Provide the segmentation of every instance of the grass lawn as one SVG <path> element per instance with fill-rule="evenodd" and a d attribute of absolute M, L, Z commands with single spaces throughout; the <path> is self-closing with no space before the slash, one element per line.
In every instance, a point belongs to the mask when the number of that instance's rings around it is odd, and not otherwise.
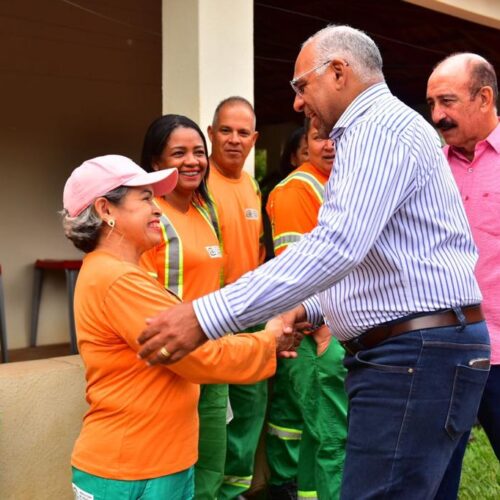
<path fill-rule="evenodd" d="M 468 444 L 463 464 L 462 475 L 459 496 L 459 500 L 496 500 L 500 499 L 500 465 L 492 450 L 488 440 L 483 430 L 476 426 L 473 430 L 473 435 L 474 439 Z"/>

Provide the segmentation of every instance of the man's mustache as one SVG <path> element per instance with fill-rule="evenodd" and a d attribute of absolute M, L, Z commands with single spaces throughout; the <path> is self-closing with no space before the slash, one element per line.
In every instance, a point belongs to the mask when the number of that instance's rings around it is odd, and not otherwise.
<path fill-rule="evenodd" d="M 444 119 L 438 120 L 440 121 L 435 124 L 439 130 L 446 131 L 456 127 L 458 125 L 454 122 L 443 118 Z"/>

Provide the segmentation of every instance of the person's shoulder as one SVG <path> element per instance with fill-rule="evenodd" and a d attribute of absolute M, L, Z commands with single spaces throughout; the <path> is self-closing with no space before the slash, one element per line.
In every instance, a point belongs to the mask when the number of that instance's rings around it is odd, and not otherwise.
<path fill-rule="evenodd" d="M 430 123 L 419 113 L 392 94 L 385 94 L 352 128 L 349 135 L 354 140 L 359 139 L 365 141 L 389 140 L 394 141 L 394 145 L 400 145 L 411 149 L 418 148 L 423 144 L 434 147 L 440 147 L 439 136 Z M 359 132 L 363 129 L 363 135 Z"/>
<path fill-rule="evenodd" d="M 260 195 L 260 188 L 257 180 L 251 174 L 244 170 L 242 172 L 241 178 L 244 183 L 252 187 L 252 189 L 256 194 Z"/>
<path fill-rule="evenodd" d="M 326 181 L 325 177 L 315 166 L 308 162 L 307 161 L 293 171 L 274 188 L 280 190 L 303 189 L 308 189 L 312 182 L 313 185 L 319 184 L 323 185 Z"/>
<path fill-rule="evenodd" d="M 85 256 L 79 276 L 79 280 L 90 284 L 97 284 L 103 288 L 107 288 L 121 278 L 127 276 L 144 278 L 148 278 L 147 273 L 138 266 L 123 260 L 105 251 L 97 250 Z"/>

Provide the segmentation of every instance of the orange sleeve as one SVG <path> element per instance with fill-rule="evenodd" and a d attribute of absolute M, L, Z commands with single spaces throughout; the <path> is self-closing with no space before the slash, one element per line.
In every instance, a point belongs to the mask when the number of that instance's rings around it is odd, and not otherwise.
<path fill-rule="evenodd" d="M 274 335 L 270 332 L 253 333 L 234 336 L 230 335 L 215 341 L 209 341 L 179 362 L 168 366 L 167 368 L 193 383 L 253 383 L 272 376 L 276 368 L 276 344 Z M 108 291 L 105 300 L 105 313 L 110 324 L 134 351 L 138 351 L 140 347 L 136 339 L 144 328 L 146 319 L 180 302 L 175 296 L 169 294 L 147 278 L 138 269 L 137 273 L 128 272 L 115 281 Z"/>
<path fill-rule="evenodd" d="M 168 367 L 173 371 L 192 382 L 205 384 L 216 383 L 226 383 L 241 384 L 254 383 L 270 377 L 275 373 L 276 365 L 276 343 L 274 334 L 264 331 L 256 333 L 248 334 L 229 335 L 215 341 L 209 341 L 178 362 Z"/>
<path fill-rule="evenodd" d="M 267 209 L 273 229 L 273 242 L 275 249 L 275 254 L 278 255 L 287 248 L 286 237 L 299 239 L 302 234 L 309 232 L 317 225 L 317 216 L 319 208 L 317 199 L 306 189 L 302 187 L 295 187 L 291 185 L 276 190 L 273 194 L 272 198 L 268 204 Z"/>
<path fill-rule="evenodd" d="M 145 321 L 147 317 L 152 317 L 181 301 L 177 298 L 162 289 L 160 284 L 153 281 L 147 277 L 138 269 L 137 272 L 129 272 L 119 277 L 110 287 L 105 297 L 103 310 L 109 324 L 118 335 L 123 338 L 134 351 L 138 351 L 140 347 L 136 340 L 146 325 Z"/>

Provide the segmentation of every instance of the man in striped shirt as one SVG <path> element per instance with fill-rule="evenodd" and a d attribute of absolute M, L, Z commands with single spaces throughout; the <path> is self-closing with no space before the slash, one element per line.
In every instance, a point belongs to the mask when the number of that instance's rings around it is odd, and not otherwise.
<path fill-rule="evenodd" d="M 305 319 L 318 324 L 323 316 L 331 331 L 346 346 L 346 388 L 349 399 L 349 427 L 341 499 L 380 498 L 433 499 L 458 439 L 472 426 L 489 370 L 489 336 L 479 305 L 482 299 L 473 273 L 477 254 L 458 192 L 435 131 L 423 118 L 392 95 L 384 81 L 381 56 L 373 40 L 358 30 L 345 26 L 329 26 L 306 41 L 297 58 L 292 86 L 296 93 L 294 108 L 305 113 L 321 131 L 335 142 L 337 155 L 318 220 L 318 226 L 285 252 L 224 289 L 159 315 L 138 339 L 145 344 L 140 354 L 154 364 L 161 360 L 157 350 L 166 345 L 174 362 L 208 338 L 216 338 L 228 331 L 236 331 L 302 303 L 283 317 L 288 322 Z"/>

